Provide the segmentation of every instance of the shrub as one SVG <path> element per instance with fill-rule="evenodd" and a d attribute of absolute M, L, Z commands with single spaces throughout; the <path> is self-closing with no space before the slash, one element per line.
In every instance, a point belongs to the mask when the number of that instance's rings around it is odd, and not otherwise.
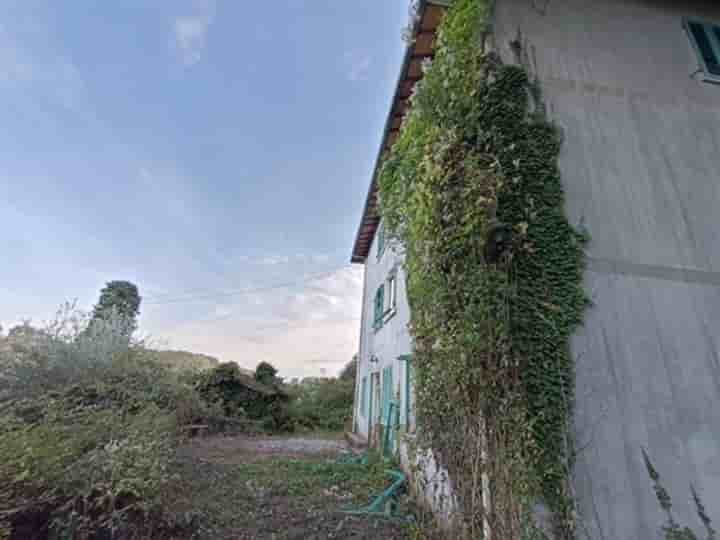
<path fill-rule="evenodd" d="M 154 356 L 139 342 L 128 339 L 125 326 L 111 317 L 88 325 L 89 317 L 68 304 L 60 311 L 57 319 L 41 331 L 25 325 L 11 331 L 0 355 L 0 508 L 11 510 L 0 513 L 20 537 L 34 537 L 53 529 L 75 531 L 81 522 L 85 532 L 76 538 L 90 538 L 111 526 L 117 529 L 131 528 L 137 537 L 148 537 L 141 527 L 156 527 L 164 518 L 158 512 L 161 489 L 173 480 L 169 468 L 179 433 L 179 425 L 212 411 L 182 379 L 152 360 Z"/>
<path fill-rule="evenodd" d="M 197 375 L 196 389 L 205 401 L 218 407 L 228 417 L 238 419 L 248 419 L 259 422 L 265 430 L 275 431 L 288 429 L 287 396 L 281 389 L 274 385 L 263 384 L 253 377 L 242 372 L 237 364 L 229 362 Z"/>
<path fill-rule="evenodd" d="M 346 423 L 351 416 L 354 393 L 354 381 L 349 379 L 329 379 L 317 381 L 305 381 L 294 387 L 291 393 L 290 416 L 295 427 L 300 429 L 337 431 L 343 429 Z"/>

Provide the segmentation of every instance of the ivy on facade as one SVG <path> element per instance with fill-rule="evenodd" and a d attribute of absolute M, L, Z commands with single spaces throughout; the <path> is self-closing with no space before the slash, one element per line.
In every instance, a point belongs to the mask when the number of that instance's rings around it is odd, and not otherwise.
<path fill-rule="evenodd" d="M 417 86 L 399 137 L 379 174 L 381 212 L 388 231 L 404 244 L 416 374 L 417 415 L 423 444 L 432 449 L 449 474 L 460 505 L 466 529 L 475 539 L 489 526 L 499 538 L 531 537 L 531 508 L 540 501 L 552 511 L 555 536 L 568 539 L 574 535 L 573 505 L 567 481 L 573 452 L 569 434 L 572 410 L 574 373 L 568 342 L 588 302 L 581 286 L 584 236 L 567 222 L 558 163 L 562 137 L 544 115 L 537 88 L 523 67 L 503 64 L 487 46 L 492 5 L 490 0 L 455 0 L 439 30 L 434 57 Z"/>

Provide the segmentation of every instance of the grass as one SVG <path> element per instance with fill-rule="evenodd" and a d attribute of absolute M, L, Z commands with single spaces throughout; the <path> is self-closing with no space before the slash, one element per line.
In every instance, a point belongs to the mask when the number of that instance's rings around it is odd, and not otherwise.
<path fill-rule="evenodd" d="M 376 469 L 370 469 L 366 466 L 350 464 L 340 464 L 327 461 L 317 463 L 306 459 L 274 458 L 266 461 L 253 463 L 243 467 L 241 476 L 248 481 L 262 483 L 275 493 L 294 496 L 317 493 L 329 487 L 335 487 L 348 494 L 353 498 L 367 492 L 381 488 L 383 484 L 383 480 Z"/>
<path fill-rule="evenodd" d="M 175 506 L 193 512 L 200 525 L 201 537 L 206 538 L 319 538 L 405 538 L 405 523 L 376 517 L 350 516 L 339 511 L 344 507 L 366 505 L 372 494 L 381 492 L 385 487 L 384 464 L 378 459 L 372 459 L 369 465 L 343 464 L 326 458 L 306 456 L 301 457 L 270 456 L 247 463 L 232 464 L 200 459 L 183 460 L 180 473 L 187 486 L 183 494 L 175 493 Z"/>

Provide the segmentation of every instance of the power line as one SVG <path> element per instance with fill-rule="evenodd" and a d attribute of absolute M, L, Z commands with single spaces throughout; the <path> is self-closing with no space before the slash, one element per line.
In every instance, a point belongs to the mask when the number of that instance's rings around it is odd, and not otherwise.
<path fill-rule="evenodd" d="M 308 276 L 300 280 L 253 288 L 231 291 L 218 292 L 202 295 L 193 295 L 167 299 L 154 299 L 144 300 L 143 305 L 161 305 L 172 304 L 222 298 L 240 296 L 298 286 L 327 277 L 339 271 L 350 267 L 348 264 L 329 271 Z"/>

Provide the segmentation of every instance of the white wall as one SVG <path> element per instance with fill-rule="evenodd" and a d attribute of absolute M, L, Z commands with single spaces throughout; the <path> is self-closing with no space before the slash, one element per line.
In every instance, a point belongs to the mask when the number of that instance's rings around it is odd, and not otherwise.
<path fill-rule="evenodd" d="M 393 366 L 393 395 L 398 396 L 402 412 L 401 417 L 402 428 L 399 433 L 398 455 L 405 473 L 413 472 L 409 482 L 418 499 L 446 526 L 451 526 L 457 506 L 452 494 L 452 486 L 447 473 L 435 460 L 431 451 L 411 451 L 415 435 L 407 431 L 405 417 L 406 398 L 410 403 L 409 411 L 411 432 L 414 427 L 414 397 L 411 385 L 407 394 L 405 388 L 408 365 L 407 360 L 398 360 L 401 356 L 412 355 L 411 339 L 408 329 L 410 314 L 407 300 L 405 276 L 402 266 L 403 258 L 401 249 L 393 241 L 388 242 L 382 256 L 378 261 L 376 244 L 378 237 L 376 233 L 365 267 L 365 282 L 355 407 L 354 413 L 356 432 L 364 437 L 368 437 L 368 417 L 361 414 L 360 399 L 362 377 L 367 377 L 368 390 L 371 373 L 381 373 L 386 366 Z M 397 270 L 397 300 L 396 313 L 377 332 L 373 327 L 375 294 L 379 286 L 384 283 L 393 270 Z M 374 426 L 379 420 L 379 407 L 377 403 L 373 406 Z M 379 358 L 377 363 L 368 362 L 373 356 Z"/>
<path fill-rule="evenodd" d="M 572 344 L 577 367 L 576 439 L 579 452 L 574 481 L 582 512 L 581 537 L 612 540 L 654 540 L 664 519 L 642 460 L 641 448 L 646 448 L 672 497 L 676 518 L 700 533 L 701 527 L 690 500 L 689 484 L 696 486 L 717 528 L 720 522 L 720 211 L 720 88 L 692 76 L 699 66 L 682 25 L 688 15 L 720 22 L 720 3 L 704 0 L 498 0 L 495 24 L 496 44 L 506 62 L 514 59 L 509 42 L 520 36 L 543 89 L 550 115 L 565 133 L 561 164 L 570 221 L 584 224 L 591 235 L 586 287 L 594 302 Z"/>
<path fill-rule="evenodd" d="M 368 257 L 365 264 L 365 281 L 359 354 L 357 385 L 360 386 L 363 377 L 368 377 L 368 389 L 371 373 L 381 373 L 386 366 L 393 366 L 393 394 L 401 397 L 401 404 L 404 409 L 405 391 L 404 387 L 406 363 L 397 359 L 402 356 L 412 354 L 411 339 L 408 331 L 409 315 L 405 284 L 405 276 L 402 267 L 402 254 L 393 241 L 387 240 L 383 256 L 377 259 L 377 245 L 378 235 L 376 234 Z M 377 331 L 373 327 L 375 294 L 379 286 L 383 284 L 393 270 L 397 270 L 397 301 L 395 314 Z M 358 388 L 355 409 L 357 432 L 365 438 L 368 434 L 368 418 L 362 415 L 360 409 L 359 389 Z M 378 406 L 373 406 L 373 412 L 377 419 L 379 413 Z M 376 357 L 379 362 L 370 364 L 371 357 Z"/>

